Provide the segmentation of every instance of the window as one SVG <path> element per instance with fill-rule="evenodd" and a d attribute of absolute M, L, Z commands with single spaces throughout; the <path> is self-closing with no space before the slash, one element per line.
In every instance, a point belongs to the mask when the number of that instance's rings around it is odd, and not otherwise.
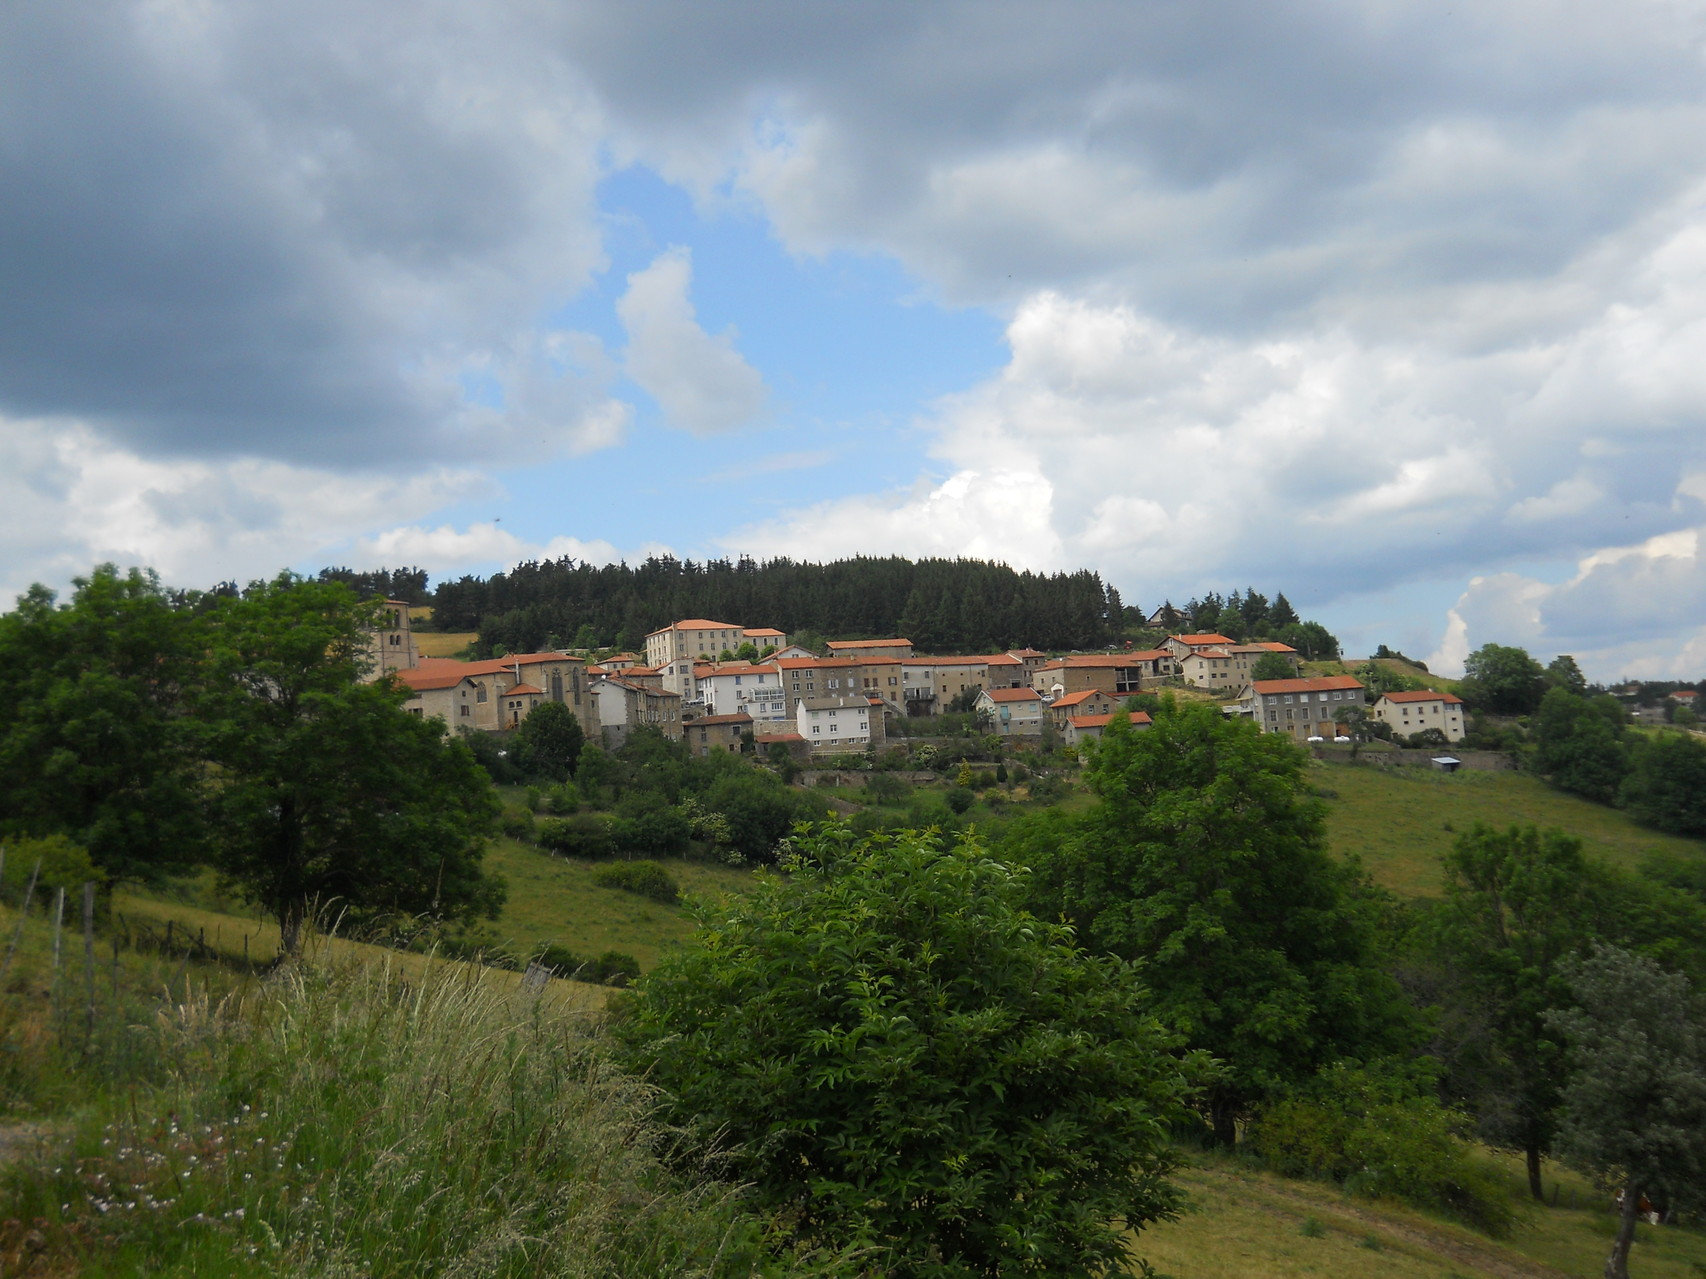
<path fill-rule="evenodd" d="M 830 729 L 831 734 L 834 734 L 838 732 L 838 725 L 831 722 Z"/>
<path fill-rule="evenodd" d="M 487 701 L 487 692 L 486 687 L 482 684 L 476 684 L 476 702 L 483 703 Z"/>
<path fill-rule="evenodd" d="M 465 703 L 459 707 L 460 717 L 469 717 L 469 708 Z"/>
<path fill-rule="evenodd" d="M 814 723 L 812 726 L 812 732 L 818 735 L 821 731 L 821 725 Z"/>

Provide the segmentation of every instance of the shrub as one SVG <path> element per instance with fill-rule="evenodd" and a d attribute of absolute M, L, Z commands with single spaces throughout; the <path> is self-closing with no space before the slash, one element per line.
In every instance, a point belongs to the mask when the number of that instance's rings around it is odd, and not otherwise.
<path fill-rule="evenodd" d="M 1166 1178 L 1176 1160 L 1164 1124 L 1181 1108 L 1192 1072 L 1174 1054 L 1174 1038 L 1150 1015 L 1131 966 L 1077 951 L 1068 928 L 1035 919 L 1021 908 L 1024 872 L 997 861 L 969 838 L 947 848 L 914 832 L 855 843 L 842 827 L 796 836 L 795 875 L 762 881 L 752 895 L 707 916 L 692 945 L 671 955 L 615 1012 L 626 1063 L 664 1091 L 666 1119 L 709 1141 L 724 1141 L 728 1166 L 783 1232 L 810 1245 L 883 1249 L 862 1270 L 932 1279 L 1017 1272 L 1064 1275 L 1103 1274 L 1126 1261 L 1125 1230 L 1174 1213 L 1175 1195 Z"/>
<path fill-rule="evenodd" d="M 900 777 L 888 772 L 878 772 L 870 778 L 865 789 L 867 797 L 873 802 L 888 805 L 902 805 L 912 793 L 912 787 Z"/>
<path fill-rule="evenodd" d="M 962 815 L 974 805 L 976 798 L 972 790 L 962 785 L 957 785 L 947 791 L 944 798 L 949 809 L 957 815 Z"/>
<path fill-rule="evenodd" d="M 614 851 L 629 854 L 636 853 L 652 855 L 678 854 L 684 851 L 691 837 L 692 825 L 687 815 L 680 807 L 665 802 L 659 795 L 636 791 L 624 799 L 620 815 L 610 821 L 610 836 Z"/>
<path fill-rule="evenodd" d="M 105 874 L 95 867 L 87 851 L 63 835 L 51 835 L 43 838 L 5 841 L 3 884 L 5 900 L 15 903 L 20 902 L 31 881 L 32 873 L 36 876 L 34 901 L 37 908 L 51 900 L 54 890 L 63 888 L 67 895 L 68 909 L 79 909 L 71 904 L 85 883 L 95 883 L 105 890 Z M 39 874 L 35 871 L 39 861 Z"/>
<path fill-rule="evenodd" d="M 567 856 L 594 858 L 608 856 L 612 850 L 610 824 L 607 819 L 595 817 L 579 817 L 574 819 L 552 818 L 539 821 L 536 828 L 536 841 L 542 846 Z"/>
<path fill-rule="evenodd" d="M 614 862 L 598 868 L 594 873 L 595 883 L 633 893 L 661 903 L 673 904 L 680 899 L 679 886 L 671 875 L 661 866 L 648 860 Z"/>
<path fill-rule="evenodd" d="M 632 955 L 610 949 L 594 959 L 583 959 L 568 947 L 553 942 L 541 944 L 537 949 L 533 959 L 555 971 L 558 976 L 584 982 L 619 987 L 625 986 L 640 973 L 639 963 Z"/>
<path fill-rule="evenodd" d="M 563 782 L 549 788 L 546 794 L 546 804 L 552 815 L 563 816 L 577 813 L 583 802 L 583 797 L 579 789 L 571 782 Z"/>
<path fill-rule="evenodd" d="M 1463 1138 L 1468 1119 L 1420 1093 L 1409 1080 L 1342 1063 L 1322 1072 L 1308 1093 L 1264 1108 L 1253 1127 L 1251 1142 L 1269 1168 L 1286 1175 L 1319 1177 L 1335 1181 L 1351 1193 L 1392 1199 L 1449 1215 L 1496 1237 L 1508 1234 L 1515 1224 L 1515 1208 L 1500 1179 L 1475 1162 L 1471 1145 Z"/>
<path fill-rule="evenodd" d="M 525 809 L 518 810 L 506 809 L 500 821 L 500 827 L 505 836 L 524 842 L 533 842 L 536 831 L 536 823 L 532 812 Z"/>

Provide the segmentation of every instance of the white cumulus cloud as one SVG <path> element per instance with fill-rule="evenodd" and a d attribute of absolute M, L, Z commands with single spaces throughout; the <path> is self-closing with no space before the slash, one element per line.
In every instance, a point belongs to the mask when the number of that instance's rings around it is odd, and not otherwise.
<path fill-rule="evenodd" d="M 691 255 L 686 249 L 677 248 L 664 252 L 645 269 L 628 276 L 628 289 L 616 307 L 629 339 L 624 364 L 627 375 L 657 400 L 670 423 L 700 435 L 727 431 L 750 423 L 764 408 L 766 393 L 762 377 L 737 351 L 733 330 L 712 336 L 699 325 L 689 296 L 692 277 Z"/>

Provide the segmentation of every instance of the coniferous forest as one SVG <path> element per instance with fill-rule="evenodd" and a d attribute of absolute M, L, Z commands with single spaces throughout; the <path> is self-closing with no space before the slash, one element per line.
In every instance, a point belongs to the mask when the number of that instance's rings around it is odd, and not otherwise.
<path fill-rule="evenodd" d="M 321 570 L 320 579 L 343 581 L 364 595 L 379 593 L 434 607 L 433 627 L 447 632 L 478 632 L 480 651 L 528 651 L 565 646 L 638 648 L 648 633 L 675 619 L 698 617 L 825 637 L 905 635 L 924 653 L 991 651 L 1026 645 L 1053 651 L 1105 647 L 1144 628 L 1145 612 L 1092 570 L 1044 575 L 976 559 L 861 557 L 821 564 L 782 559 L 696 560 L 652 556 L 639 565 L 595 565 L 570 559 L 525 562 L 486 578 L 466 575 L 428 590 L 426 573 L 416 567 L 357 572 L 340 566 Z M 1168 629 L 1220 630 L 1234 638 L 1281 638 L 1313 656 L 1335 655 L 1337 642 L 1317 623 L 1301 621 L 1282 593 L 1272 600 L 1253 589 L 1224 598 L 1212 591 L 1165 611 Z"/>

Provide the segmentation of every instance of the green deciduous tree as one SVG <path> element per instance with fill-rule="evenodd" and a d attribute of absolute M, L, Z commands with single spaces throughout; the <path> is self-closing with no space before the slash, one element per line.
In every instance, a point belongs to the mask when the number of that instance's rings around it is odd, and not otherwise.
<path fill-rule="evenodd" d="M 214 765 L 209 800 L 216 835 L 214 861 L 222 874 L 279 921 L 284 954 L 297 952 L 304 922 L 317 905 L 339 905 L 360 913 L 402 912 L 452 918 L 495 912 L 502 899 L 502 885 L 480 870 L 484 839 L 494 829 L 498 808 L 489 783 L 462 742 L 446 741 L 442 723 L 411 716 L 400 707 L 407 692 L 390 682 L 363 685 L 370 606 L 357 605 L 347 587 L 284 577 L 218 601 L 209 611 L 205 671 L 192 696 L 201 752 Z"/>
<path fill-rule="evenodd" d="M 1684 733 L 1664 732 L 1640 742 L 1633 753 L 1631 769 L 1620 790 L 1620 801 L 1637 820 L 1661 830 L 1696 837 L 1706 836 L 1706 745 Z"/>
<path fill-rule="evenodd" d="M 1296 673 L 1290 660 L 1282 654 L 1270 652 L 1257 659 L 1250 672 L 1250 679 L 1255 680 L 1293 679 Z"/>
<path fill-rule="evenodd" d="M 1628 1279 L 1627 1259 L 1643 1194 L 1673 1205 L 1699 1201 L 1706 1184 L 1706 1040 L 1701 1031 L 1700 1009 L 1684 978 L 1663 971 L 1649 959 L 1602 945 L 1566 970 L 1577 1007 L 1554 1011 L 1546 1020 L 1555 1033 L 1569 1041 L 1569 1072 L 1558 1144 L 1566 1159 L 1623 1193 L 1619 1225 L 1604 1271 L 1606 1279 Z"/>
<path fill-rule="evenodd" d="M 1254 1104 L 1291 1088 L 1330 1060 L 1392 1049 L 1404 1041 L 1404 1016 L 1394 984 L 1377 969 L 1369 922 L 1356 900 L 1357 878 L 1327 853 L 1324 805 L 1307 793 L 1303 751 L 1247 722 L 1228 719 L 1213 705 L 1164 701 L 1151 729 L 1135 732 L 1122 717 L 1110 724 L 1086 772 L 1101 804 L 1080 820 L 1028 837 L 1023 854 L 1037 870 L 1035 910 L 1074 923 L 1084 949 L 1142 961 L 1163 1019 L 1225 1064 L 1206 1096 L 1212 1128 L 1223 1144 L 1234 1141 L 1237 1121 Z"/>
<path fill-rule="evenodd" d="M 1545 687 L 1542 668 L 1523 648 L 1488 643 L 1470 654 L 1465 663 L 1465 678 L 1458 692 L 1469 705 L 1497 714 L 1512 715 L 1529 714 L 1537 708 Z"/>
<path fill-rule="evenodd" d="M 1613 803 L 1629 770 L 1629 753 L 1624 739 L 1626 714 L 1616 699 L 1609 696 L 1591 699 L 1576 694 L 1561 684 L 1550 687 L 1541 700 L 1533 731 L 1535 767 L 1558 787 L 1600 803 Z"/>
<path fill-rule="evenodd" d="M 1587 689 L 1587 681 L 1572 655 L 1558 655 L 1546 668 L 1544 676 L 1547 687 L 1561 688 L 1578 696 L 1586 695 Z"/>
<path fill-rule="evenodd" d="M 627 1062 L 664 1089 L 671 1117 L 708 1140 L 725 1140 L 732 1173 L 751 1182 L 753 1199 L 791 1234 L 808 1242 L 881 1248 L 880 1270 L 896 1276 L 1101 1275 L 1127 1256 L 1121 1231 L 1171 1214 L 1175 1200 L 1166 1178 L 1174 1162 L 1165 1127 L 1187 1093 L 1195 1061 L 1180 1061 L 1175 1039 L 1156 1023 L 1130 966 L 1078 952 L 1067 929 L 1037 920 L 1022 910 L 1023 872 L 994 859 L 968 837 L 952 847 L 914 831 L 855 843 L 847 830 L 831 828 L 799 840 L 802 863 L 792 878 L 764 880 L 753 895 L 707 915 L 694 946 L 664 961 L 618 1019 Z"/>
<path fill-rule="evenodd" d="M 585 741 L 585 736 L 575 714 L 560 703 L 547 701 L 533 708 L 516 731 L 513 740 L 517 766 L 527 775 L 563 782 L 571 776 Z"/>
<path fill-rule="evenodd" d="M 1444 1034 L 1454 1087 L 1477 1116 L 1483 1136 L 1495 1144 L 1525 1153 L 1531 1194 L 1541 1196 L 1540 1166 L 1555 1132 L 1562 1070 L 1561 1045 L 1547 1030 L 1547 1015 L 1571 1001 L 1561 965 L 1586 945 L 1604 911 L 1605 875 L 1583 857 L 1581 842 L 1557 830 L 1537 831 L 1533 826 L 1499 831 L 1479 825 L 1459 837 L 1445 858 L 1446 900 L 1434 916 L 1434 939 L 1452 988 Z"/>
<path fill-rule="evenodd" d="M 9 675 L 0 685 L 0 834 L 65 835 L 88 850 L 96 865 L 114 878 L 153 881 L 192 865 L 203 850 L 204 827 L 196 798 L 198 771 L 185 714 L 185 696 L 199 663 L 199 620 L 189 608 L 173 605 L 153 575 L 104 565 L 76 583 L 71 599 L 60 605 L 44 587 L 32 588 L 0 622 L 0 659 Z"/>

